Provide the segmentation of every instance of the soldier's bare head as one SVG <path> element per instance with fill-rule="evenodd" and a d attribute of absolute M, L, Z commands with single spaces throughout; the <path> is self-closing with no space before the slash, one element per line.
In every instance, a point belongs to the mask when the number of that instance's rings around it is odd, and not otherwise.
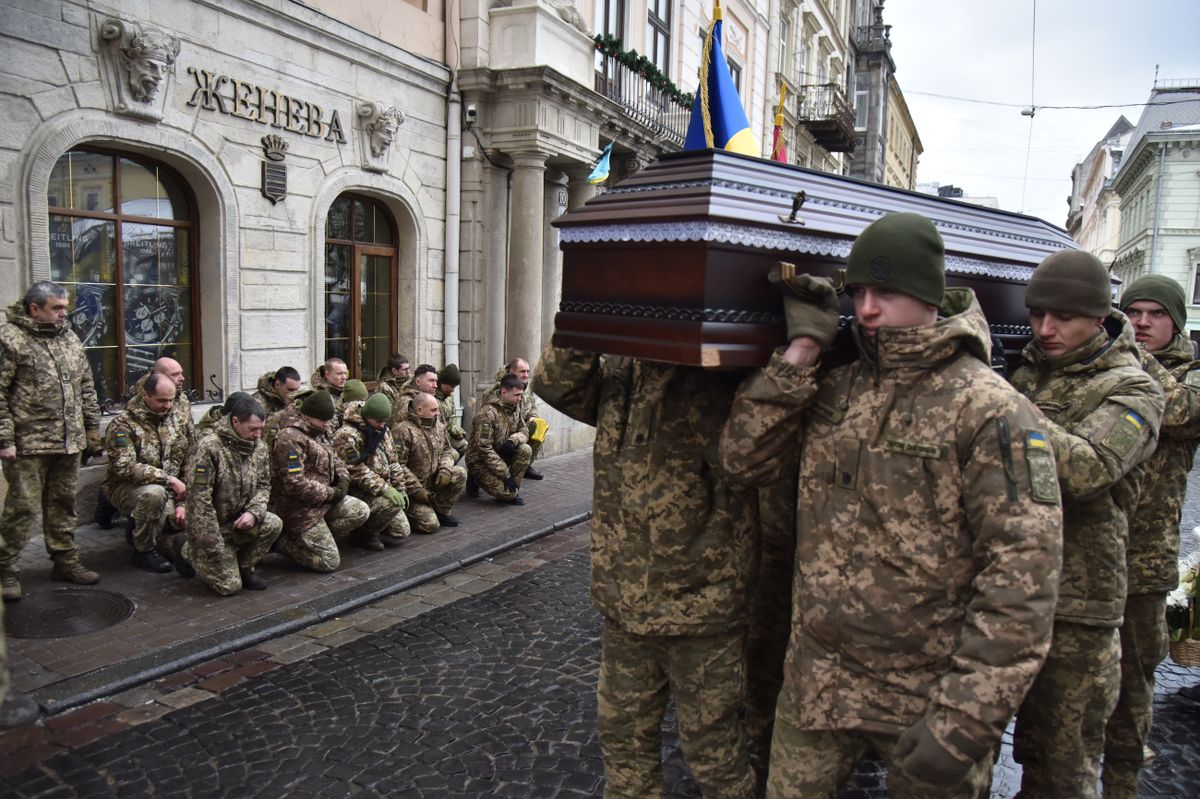
<path fill-rule="evenodd" d="M 49 281 L 39 281 L 31 285 L 24 295 L 23 303 L 29 316 L 39 323 L 60 324 L 66 319 L 68 304 L 68 297 L 66 289 L 59 284 Z"/>
<path fill-rule="evenodd" d="M 421 392 L 432 395 L 437 388 L 438 383 L 437 370 L 435 366 L 428 364 L 419 364 L 415 371 L 413 379 L 413 385 Z"/>
<path fill-rule="evenodd" d="M 288 366 L 283 366 L 275 374 L 272 383 L 275 393 L 286 402 L 289 398 L 290 394 L 300 388 L 301 384 L 301 377 L 298 371 L 294 367 Z"/>
<path fill-rule="evenodd" d="M 422 418 L 432 418 L 438 415 L 439 411 L 439 407 L 436 399 L 432 394 L 426 393 L 420 393 L 413 398 L 411 405 L 413 412 L 418 416 Z"/>
<path fill-rule="evenodd" d="M 509 404 L 515 405 L 520 402 L 525 389 L 525 382 L 519 378 L 516 374 L 508 374 L 503 377 L 499 384 L 499 395 L 501 400 Z"/>
<path fill-rule="evenodd" d="M 525 360 L 519 357 L 515 357 L 506 364 L 507 373 L 511 375 L 516 375 L 524 383 L 528 383 L 531 371 L 530 364 Z"/>
<path fill-rule="evenodd" d="M 348 378 L 348 368 L 346 364 L 342 359 L 334 357 L 327 359 L 323 366 L 324 377 L 329 384 L 338 389 L 343 389 Z"/>
<path fill-rule="evenodd" d="M 174 359 L 167 357 L 161 357 L 155 363 L 153 369 L 153 373 L 166 376 L 174 385 L 177 390 L 181 389 L 185 381 L 184 371 L 182 365 Z"/>
<path fill-rule="evenodd" d="M 164 374 L 152 372 L 143 385 L 143 402 L 152 413 L 162 415 L 170 411 L 175 399 L 177 390 L 173 381 Z"/>
<path fill-rule="evenodd" d="M 265 412 L 261 405 L 252 398 L 239 399 L 229 407 L 230 423 L 235 433 L 244 440 L 259 440 L 262 435 L 265 422 Z"/>
<path fill-rule="evenodd" d="M 388 365 L 389 369 L 394 377 L 408 377 L 411 370 L 411 366 L 410 359 L 406 355 L 399 353 L 395 353 L 389 358 Z"/>

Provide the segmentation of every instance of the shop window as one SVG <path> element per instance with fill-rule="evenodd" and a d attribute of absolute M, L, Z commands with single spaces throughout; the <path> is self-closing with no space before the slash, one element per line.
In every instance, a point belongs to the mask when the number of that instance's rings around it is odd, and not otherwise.
<path fill-rule="evenodd" d="M 127 398 L 135 382 L 162 356 L 180 361 L 193 390 L 202 387 L 198 329 L 198 286 L 195 271 L 197 242 L 194 204 L 186 184 L 167 166 L 142 156 L 82 148 L 66 152 L 55 165 L 47 186 L 51 279 L 68 289 L 72 324 L 83 343 L 100 401 L 110 406 Z"/>
<path fill-rule="evenodd" d="M 325 358 L 338 357 L 348 364 L 350 376 L 373 381 L 397 347 L 397 240 L 395 223 L 382 203 L 362 195 L 342 194 L 332 205 L 327 218 L 324 286 L 325 302 Z"/>

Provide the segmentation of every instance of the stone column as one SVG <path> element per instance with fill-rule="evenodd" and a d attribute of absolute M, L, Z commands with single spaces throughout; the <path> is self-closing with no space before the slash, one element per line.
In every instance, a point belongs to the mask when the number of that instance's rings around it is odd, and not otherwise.
<path fill-rule="evenodd" d="M 566 212 L 568 201 L 565 176 L 558 172 L 547 176 L 545 188 L 542 289 L 541 308 L 541 340 L 543 344 L 552 337 L 554 326 L 554 318 L 560 302 L 562 256 L 559 246 L 559 232 L 550 223 Z M 540 351 L 531 355 L 535 358 L 540 356 Z"/>
<path fill-rule="evenodd" d="M 594 197 L 597 191 L 597 187 L 587 182 L 587 176 L 591 173 L 592 167 L 585 165 L 571 166 L 565 170 L 569 180 L 568 187 L 568 195 L 567 208 L 572 210 L 581 206 Z"/>
<path fill-rule="evenodd" d="M 478 380 L 481 385 L 490 381 L 493 373 L 505 360 L 505 334 L 506 324 L 509 216 L 511 204 L 509 171 L 489 165 L 483 168 L 486 176 L 485 207 L 480 216 L 485 220 L 485 233 L 482 256 L 483 312 L 484 323 L 480 332 L 482 356 Z"/>
<path fill-rule="evenodd" d="M 522 357 L 534 363 L 540 354 L 542 289 L 544 198 L 544 173 L 547 154 L 535 152 L 513 154 L 514 171 L 513 175 L 511 225 L 510 232 L 505 345 L 506 357 Z"/>

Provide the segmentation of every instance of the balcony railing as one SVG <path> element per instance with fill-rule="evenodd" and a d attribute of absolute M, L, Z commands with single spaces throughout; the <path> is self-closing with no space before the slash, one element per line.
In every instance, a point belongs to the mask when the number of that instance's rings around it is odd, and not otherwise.
<path fill-rule="evenodd" d="M 654 135 L 677 148 L 683 146 L 692 108 L 674 99 L 664 90 L 653 85 L 643 76 L 608 54 L 597 52 L 596 57 L 595 89 L 598 93 L 619 104 L 628 117 L 652 131 Z"/>
<path fill-rule="evenodd" d="M 820 146 L 831 152 L 853 152 L 855 145 L 854 120 L 855 115 L 840 86 L 832 83 L 803 85 L 797 101 L 797 121 L 807 128 Z"/>
<path fill-rule="evenodd" d="M 890 30 L 892 26 L 879 23 L 866 26 L 859 26 L 855 28 L 855 44 L 861 49 L 865 49 L 872 45 L 883 46 L 890 44 Z"/>

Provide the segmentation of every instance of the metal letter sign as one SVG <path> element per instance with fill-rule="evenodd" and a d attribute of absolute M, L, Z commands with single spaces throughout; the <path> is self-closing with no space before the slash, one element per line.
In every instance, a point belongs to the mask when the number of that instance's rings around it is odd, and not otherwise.
<path fill-rule="evenodd" d="M 263 196 L 275 204 L 284 199 L 287 193 L 287 173 L 286 166 L 283 162 L 288 146 L 287 142 L 277 135 L 271 134 L 262 138 L 262 144 L 267 160 L 262 163 L 262 182 L 261 191 Z"/>

